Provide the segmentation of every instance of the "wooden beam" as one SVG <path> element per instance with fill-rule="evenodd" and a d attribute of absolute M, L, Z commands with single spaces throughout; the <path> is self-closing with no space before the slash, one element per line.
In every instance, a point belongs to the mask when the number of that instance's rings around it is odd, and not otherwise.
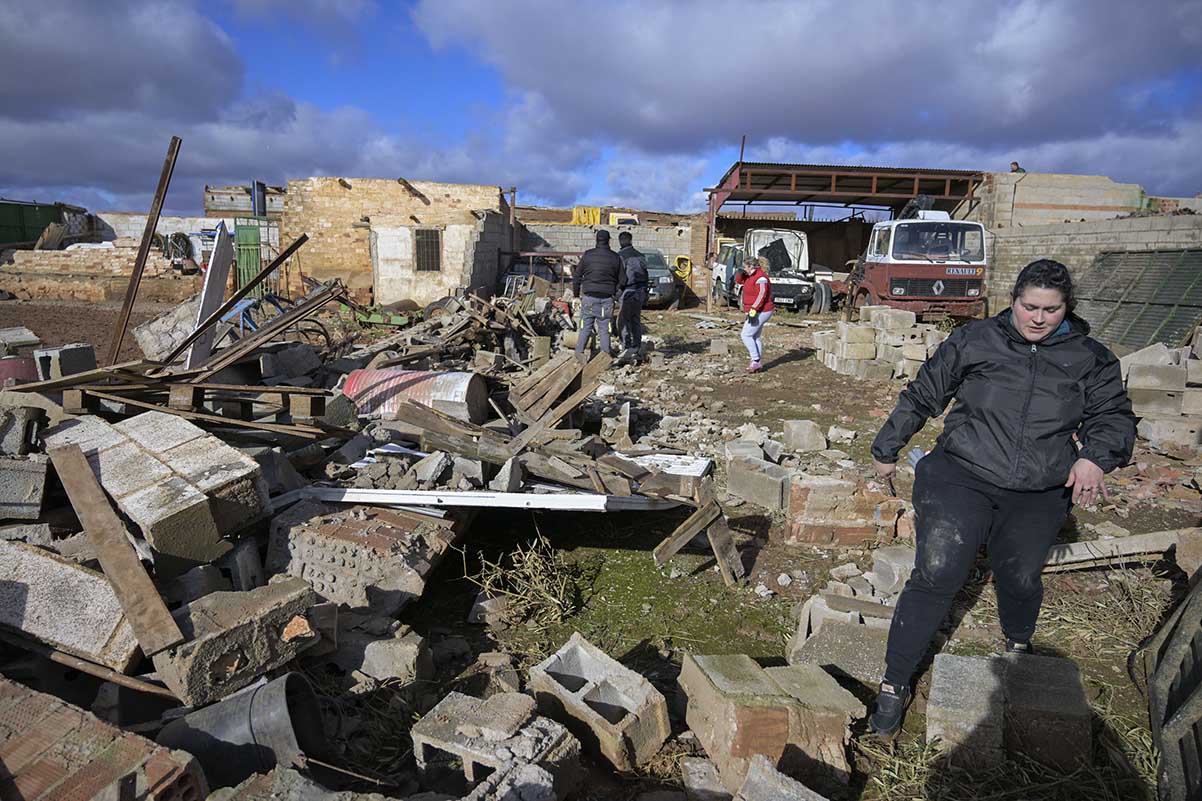
<path fill-rule="evenodd" d="M 114 333 L 106 364 L 113 365 L 118 359 L 140 283 L 172 175 L 182 140 L 174 135 L 170 142 L 136 257 Z"/>
<path fill-rule="evenodd" d="M 657 566 L 661 566 L 681 549 L 698 534 L 707 529 L 714 521 L 722 516 L 722 512 L 717 502 L 712 500 L 697 509 L 679 526 L 653 550 L 653 557 Z"/>
<path fill-rule="evenodd" d="M 124 611 L 138 642 L 147 657 L 183 642 L 185 638 L 142 565 L 121 521 L 113 509 L 81 449 L 76 444 L 50 450 L 49 455 L 89 541 L 95 550 L 103 571 Z"/>

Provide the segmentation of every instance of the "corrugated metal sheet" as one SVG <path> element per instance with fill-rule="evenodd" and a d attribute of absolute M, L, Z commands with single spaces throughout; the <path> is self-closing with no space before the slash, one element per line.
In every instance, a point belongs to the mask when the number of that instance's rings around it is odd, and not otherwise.
<path fill-rule="evenodd" d="M 344 395 L 353 401 L 364 416 L 394 419 L 402 400 L 413 400 L 461 419 L 482 424 L 488 417 L 488 391 L 486 383 L 480 375 L 468 372 L 429 372 L 386 368 L 375 370 L 367 369 L 355 370 L 348 375 L 342 390 Z"/>

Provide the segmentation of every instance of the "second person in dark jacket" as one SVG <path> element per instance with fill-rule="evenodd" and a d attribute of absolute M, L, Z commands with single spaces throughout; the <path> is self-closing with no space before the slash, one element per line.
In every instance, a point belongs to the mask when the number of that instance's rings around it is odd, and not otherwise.
<path fill-rule="evenodd" d="M 1135 420 L 1121 378 L 1118 360 L 1106 347 L 1089 337 L 1089 325 L 1073 314 L 1072 282 L 1066 266 L 1040 259 L 1022 270 L 1012 292 L 1012 306 L 994 317 L 958 328 L 938 349 L 908 386 L 871 446 L 878 475 L 891 479 L 899 453 L 912 436 L 956 399 L 935 448 L 917 463 L 913 499 L 916 516 L 917 562 L 896 605 L 889 634 L 885 672 L 871 724 L 874 731 L 889 735 L 898 730 L 911 695 L 910 684 L 921 660 L 969 575 L 981 546 L 986 545 L 996 589 L 1000 622 L 1008 652 L 1029 653 L 1043 594 L 1041 574 L 1046 557 L 1073 503 L 1092 503 L 1104 496 L 1103 475 L 1129 462 L 1135 440 Z"/>
<path fill-rule="evenodd" d="M 599 229 L 596 233 L 596 246 L 584 252 L 573 274 L 573 293 L 581 300 L 582 322 L 575 349 L 578 354 L 583 353 L 592 334 L 595 326 L 601 351 L 612 355 L 610 339 L 610 323 L 613 317 L 614 299 L 625 285 L 625 276 L 620 257 L 610 247 L 610 233 Z"/>

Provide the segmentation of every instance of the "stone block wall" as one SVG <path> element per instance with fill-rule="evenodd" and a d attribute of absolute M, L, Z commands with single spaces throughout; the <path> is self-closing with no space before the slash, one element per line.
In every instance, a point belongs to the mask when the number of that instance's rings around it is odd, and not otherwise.
<path fill-rule="evenodd" d="M 460 215 L 460 221 L 438 226 L 441 233 L 441 267 L 439 271 L 417 272 L 414 250 L 414 232 L 418 227 L 392 215 L 377 217 L 371 226 L 369 242 L 373 275 L 374 299 L 377 303 L 387 304 L 402 300 L 412 300 L 423 305 L 453 293 L 462 287 L 483 297 L 492 297 L 497 284 L 500 251 L 509 249 L 509 220 L 499 212 L 477 211 Z"/>
<path fill-rule="evenodd" d="M 660 250 L 669 266 L 677 255 L 692 255 L 692 225 L 662 226 L 589 226 L 549 223 L 531 223 L 523 226 L 521 251 L 547 250 L 552 251 L 581 252 L 595 246 L 596 231 L 604 229 L 611 233 L 611 247 L 618 248 L 618 234 L 623 231 L 629 231 L 633 238 L 633 244 L 635 248 Z"/>
<path fill-rule="evenodd" d="M 311 237 L 294 261 L 306 275 L 322 280 L 339 277 L 360 297 L 370 296 L 373 286 L 372 229 L 402 227 L 416 228 L 471 224 L 464 217 L 474 211 L 497 212 L 508 227 L 508 207 L 498 186 L 451 184 L 420 181 L 410 182 L 417 195 L 395 179 L 316 177 L 288 182 L 280 233 L 281 242 L 289 242 L 305 232 Z"/>
<path fill-rule="evenodd" d="M 146 223 L 148 215 L 144 213 L 103 211 L 96 213 L 97 223 L 102 240 L 109 241 L 119 238 L 128 237 L 140 242 Z M 232 233 L 234 229 L 234 217 L 198 217 L 160 216 L 156 229 L 157 234 L 168 236 L 176 232 L 188 233 L 215 228 L 223 220 L 228 230 Z"/>
<path fill-rule="evenodd" d="M 1029 173 L 987 173 L 983 186 L 978 188 L 980 203 L 967 216 L 985 223 L 987 227 L 1002 229 L 1109 219 L 1143 209 L 1146 201 L 1145 193 L 1138 184 L 1119 184 L 1105 176 Z"/>
<path fill-rule="evenodd" d="M 21 299 L 46 299 L 109 302 L 122 300 L 136 259 L 137 247 L 115 247 L 52 251 L 6 251 L 8 258 L 0 260 L 0 288 L 11 292 Z M 203 277 L 199 276 L 182 276 L 172 272 L 170 261 L 153 252 L 146 264 L 137 300 L 177 302 L 199 291 Z"/>
<path fill-rule="evenodd" d="M 1099 253 L 1106 251 L 1138 251 L 1202 247 L 1202 216 L 1180 215 L 1127 218 L 1078 223 L 1010 228 L 991 231 L 990 246 L 989 305 L 991 314 L 1009 304 L 1009 293 L 1020 270 L 1027 264 L 1039 258 L 1051 258 L 1066 264 L 1077 278 L 1088 268 Z"/>

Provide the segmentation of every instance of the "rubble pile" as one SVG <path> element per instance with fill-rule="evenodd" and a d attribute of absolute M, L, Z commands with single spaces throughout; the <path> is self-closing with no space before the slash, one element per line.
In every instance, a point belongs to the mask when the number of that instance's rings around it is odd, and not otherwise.
<path fill-rule="evenodd" d="M 934 325 L 917 323 L 913 312 L 881 306 L 864 306 L 859 311 L 859 324 L 839 321 L 835 330 L 815 332 L 813 339 L 819 361 L 834 372 L 859 379 L 887 380 L 892 378 L 913 379 L 922 365 L 948 335 Z"/>

